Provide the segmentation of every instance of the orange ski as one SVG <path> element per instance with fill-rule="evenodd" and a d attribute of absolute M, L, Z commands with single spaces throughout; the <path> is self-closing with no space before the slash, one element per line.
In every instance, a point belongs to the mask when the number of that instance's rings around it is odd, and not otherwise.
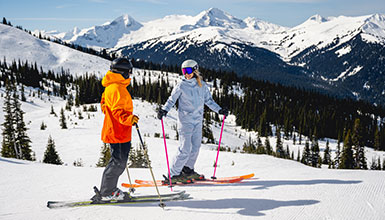
<path fill-rule="evenodd" d="M 219 185 L 235 183 L 240 182 L 243 180 L 251 178 L 255 175 L 253 174 L 254 173 L 246 175 L 229 177 L 223 177 L 215 179 L 198 180 L 194 180 L 194 182 L 185 184 L 181 183 L 173 184 L 174 185 Z M 135 180 L 136 184 L 131 185 L 127 183 L 123 183 L 122 186 L 127 188 L 148 187 L 154 187 L 155 185 L 153 181 L 147 180 Z M 168 184 L 163 184 L 162 180 L 157 180 L 156 182 L 158 186 L 168 186 Z"/>

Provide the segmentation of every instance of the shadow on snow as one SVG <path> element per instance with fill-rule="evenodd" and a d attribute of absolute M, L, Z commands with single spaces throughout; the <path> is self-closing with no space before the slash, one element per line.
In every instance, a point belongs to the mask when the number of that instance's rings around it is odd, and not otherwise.
<path fill-rule="evenodd" d="M 320 202 L 316 200 L 304 200 L 282 201 L 266 199 L 237 198 L 232 198 L 230 199 L 206 200 L 196 200 L 174 201 L 166 202 L 166 210 L 173 211 L 178 211 L 180 210 L 168 209 L 171 207 L 177 207 L 190 208 L 195 210 L 191 210 L 191 212 L 200 212 L 196 210 L 196 209 L 202 209 L 201 212 L 223 214 L 235 214 L 232 211 L 228 213 L 222 211 L 228 209 L 239 209 L 236 213 L 247 216 L 264 216 L 265 214 L 261 212 L 282 207 L 299 206 L 313 205 Z M 135 206 L 154 206 L 154 202 L 153 204 L 135 204 Z"/>
<path fill-rule="evenodd" d="M 308 185 L 329 184 L 358 184 L 362 182 L 363 181 L 353 180 L 346 180 L 326 179 L 318 179 L 314 180 L 270 180 L 262 181 L 264 180 L 259 181 L 251 180 L 252 181 L 247 181 L 236 184 L 238 186 L 256 186 L 258 187 L 252 189 L 256 190 L 267 189 L 273 187 L 279 186 L 296 185 Z"/>
<path fill-rule="evenodd" d="M 26 163 L 22 162 L 10 160 L 0 157 L 0 162 L 4 162 L 16 164 L 24 164 Z"/>
<path fill-rule="evenodd" d="M 170 207 L 181 207 L 195 209 L 201 209 L 201 212 L 224 214 L 223 210 L 228 209 L 240 209 L 236 212 L 241 215 L 250 216 L 264 216 L 263 211 L 271 210 L 282 207 L 299 206 L 309 206 L 321 202 L 317 200 L 299 200 L 283 201 L 268 199 L 237 198 L 232 198 L 230 199 L 206 200 L 196 200 L 174 201 L 167 202 L 166 210 Z M 242 186 L 258 186 L 254 190 L 266 189 L 277 186 L 298 185 L 307 185 L 330 184 L 358 184 L 363 181 L 326 179 L 320 179 L 318 180 L 273 180 L 265 181 L 251 180 L 235 184 L 227 184 L 225 185 Z M 154 206 L 154 204 L 136 204 L 140 206 Z M 232 211 L 227 214 L 234 214 Z M 193 212 L 197 210 L 190 210 Z"/>

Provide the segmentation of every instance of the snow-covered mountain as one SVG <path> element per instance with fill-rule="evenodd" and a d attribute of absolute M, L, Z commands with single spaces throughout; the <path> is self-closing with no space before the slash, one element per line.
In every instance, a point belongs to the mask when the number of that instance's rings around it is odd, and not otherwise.
<path fill-rule="evenodd" d="M 249 28 L 253 28 L 253 29 L 268 33 L 280 32 L 287 31 L 289 28 L 278 25 L 268 22 L 252 17 L 247 17 L 244 21 L 247 25 Z"/>
<path fill-rule="evenodd" d="M 377 59 L 384 56 L 385 34 L 385 16 L 380 14 L 352 17 L 342 16 L 325 18 L 319 15 L 312 16 L 300 25 L 290 28 L 277 25 L 254 18 L 239 19 L 217 8 L 211 8 L 200 13 L 195 16 L 179 15 L 170 15 L 163 18 L 143 23 L 137 22 L 128 15 L 122 16 L 111 22 L 81 30 L 75 29 L 67 33 L 58 33 L 50 35 L 72 43 L 98 48 L 107 48 L 111 52 L 144 60 L 171 65 L 179 64 L 188 58 L 194 58 L 204 67 L 227 71 L 233 71 L 242 76 L 246 75 L 258 79 L 315 90 L 339 96 L 363 99 L 378 104 L 385 105 L 385 88 L 381 83 L 384 79 L 382 59 Z M 363 56 L 361 51 L 367 51 L 367 55 Z"/>
<path fill-rule="evenodd" d="M 31 64 L 35 63 L 46 71 L 51 70 L 57 72 L 70 70 L 71 74 L 79 75 L 83 75 L 86 73 L 102 76 L 109 69 L 110 61 L 85 53 L 80 52 L 74 49 L 55 43 L 49 41 L 41 40 L 19 29 L 6 25 L 0 24 L 0 56 L 2 60 L 5 59 L 9 64 L 13 61 L 19 61 L 23 62 L 27 61 Z"/>
<path fill-rule="evenodd" d="M 54 36 L 63 40 L 76 44 L 88 47 L 104 48 L 108 48 L 116 46 L 118 42 L 123 36 L 139 29 L 144 25 L 138 22 L 129 15 L 124 15 L 117 18 L 111 22 L 108 22 L 102 25 L 84 29 L 80 30 L 76 27 L 71 31 L 66 33 L 62 33 L 56 34 Z"/>
<path fill-rule="evenodd" d="M 67 36 L 74 36 L 70 39 L 62 34 L 56 36 L 69 41 L 85 46 L 97 46 L 107 48 L 118 48 L 143 42 L 156 38 L 160 40 L 165 37 L 168 41 L 173 38 L 177 41 L 181 33 L 187 33 L 183 36 L 189 35 L 187 32 L 195 33 L 197 43 L 206 41 L 212 39 L 220 39 L 225 40 L 230 43 L 246 42 L 250 45 L 265 48 L 279 54 L 283 59 L 289 59 L 305 49 L 315 45 L 319 48 L 325 47 L 339 36 L 342 43 L 347 41 L 359 33 L 362 33 L 366 40 L 374 42 L 385 42 L 385 22 L 384 15 L 378 14 L 355 17 L 350 17 L 342 16 L 325 18 L 319 15 L 312 16 L 302 24 L 291 28 L 284 27 L 255 18 L 249 17 L 243 20 L 235 17 L 217 8 L 212 8 L 202 12 L 195 16 L 175 15 L 167 16 L 163 18 L 141 24 L 135 21 L 134 19 L 127 15 L 118 18 L 112 22 L 79 31 L 75 30 L 68 32 Z M 208 27 L 215 27 L 216 32 L 209 36 L 207 35 Z M 107 37 L 115 35 L 116 41 L 112 41 Z M 79 40 L 83 38 L 87 39 L 87 42 Z"/>
<path fill-rule="evenodd" d="M 240 75 L 246 75 L 258 79 L 267 80 L 284 84 L 319 90 L 336 95 L 364 99 L 377 104 L 385 104 L 383 96 L 385 89 L 383 85 L 377 85 L 385 78 L 382 72 L 383 66 L 378 58 L 384 56 L 383 51 L 385 43 L 385 15 L 377 14 L 354 17 L 341 16 L 324 18 L 320 15 L 314 15 L 301 24 L 292 28 L 284 27 L 254 18 L 239 19 L 217 8 L 212 8 L 202 12 L 195 16 L 173 15 L 144 23 L 137 29 L 123 35 L 119 35 L 115 45 L 110 44 L 108 39 L 103 39 L 104 35 L 98 35 L 97 40 L 91 39 L 85 44 L 80 41 L 75 42 L 83 45 L 104 47 L 120 54 L 159 63 L 172 65 L 179 64 L 185 59 L 194 57 L 202 66 L 209 68 L 235 72 Z M 375 56 L 361 56 L 359 61 L 352 63 L 353 54 L 360 54 L 363 50 L 372 52 Z M 84 31 L 80 31 L 69 41 L 75 43 L 74 39 L 81 38 Z M 357 45 L 358 40 L 363 42 L 358 46 L 351 47 L 346 45 Z M 72 31 L 66 35 L 73 35 L 77 31 Z M 331 51 L 337 56 L 330 57 Z M 339 63 L 334 62 L 338 57 Z"/>

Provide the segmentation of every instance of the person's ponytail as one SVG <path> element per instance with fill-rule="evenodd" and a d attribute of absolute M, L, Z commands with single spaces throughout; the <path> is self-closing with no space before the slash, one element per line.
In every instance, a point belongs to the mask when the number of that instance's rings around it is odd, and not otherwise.
<path fill-rule="evenodd" d="M 198 70 L 196 70 L 194 74 L 195 74 L 195 77 L 200 88 L 201 86 L 202 88 L 202 78 Z"/>

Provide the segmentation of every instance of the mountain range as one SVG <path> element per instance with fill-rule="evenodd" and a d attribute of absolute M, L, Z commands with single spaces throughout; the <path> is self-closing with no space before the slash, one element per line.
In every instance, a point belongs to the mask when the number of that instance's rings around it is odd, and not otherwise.
<path fill-rule="evenodd" d="M 124 15 L 102 25 L 79 30 L 77 27 L 67 33 L 43 32 L 66 42 L 99 49 L 106 48 L 109 52 L 162 64 L 173 65 L 178 65 L 188 58 L 196 59 L 203 67 L 219 70 L 236 72 L 239 76 L 249 76 L 257 79 L 264 80 L 311 89 L 319 90 L 334 95 L 366 100 L 376 104 L 385 105 L 385 88 L 384 84 L 385 78 L 383 57 L 385 57 L 384 45 L 385 41 L 385 15 L 377 14 L 354 17 L 341 16 L 325 18 L 319 15 L 312 16 L 300 25 L 290 28 L 274 24 L 254 18 L 239 19 L 217 8 L 212 8 L 202 12 L 195 16 L 179 15 L 170 15 L 163 18 L 143 23 L 137 21 L 129 15 Z"/>

